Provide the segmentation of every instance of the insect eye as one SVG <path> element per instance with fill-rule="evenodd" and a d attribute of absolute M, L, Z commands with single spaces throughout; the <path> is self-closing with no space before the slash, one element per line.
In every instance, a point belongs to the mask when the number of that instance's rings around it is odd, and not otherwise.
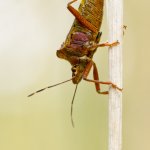
<path fill-rule="evenodd" d="M 72 67 L 71 71 L 72 69 L 72 72 L 76 72 L 76 67 Z"/>

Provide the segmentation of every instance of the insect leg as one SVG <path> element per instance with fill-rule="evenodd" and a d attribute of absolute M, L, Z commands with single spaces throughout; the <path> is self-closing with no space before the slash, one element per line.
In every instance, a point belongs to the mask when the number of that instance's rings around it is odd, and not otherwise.
<path fill-rule="evenodd" d="M 111 47 L 116 46 L 120 43 L 117 41 L 116 42 L 110 43 L 107 42 L 99 44 L 95 44 L 92 46 L 88 48 L 86 48 L 90 51 L 99 47 L 105 47 L 106 46 Z"/>
<path fill-rule="evenodd" d="M 93 63 L 93 76 L 94 80 L 100 81 L 99 80 L 99 76 L 97 68 L 95 63 Z M 96 90 L 99 94 L 108 94 L 110 92 L 106 91 L 101 91 L 100 84 L 95 82 L 95 86 Z"/>
<path fill-rule="evenodd" d="M 107 46 L 111 47 L 116 46 L 120 43 L 118 41 L 111 43 L 107 42 L 99 44 L 94 45 L 90 47 L 90 49 L 93 48 L 103 47 Z"/>
<path fill-rule="evenodd" d="M 83 79 L 87 81 L 95 83 L 96 89 L 98 93 L 103 94 L 108 94 L 108 91 L 101 92 L 100 88 L 100 84 L 103 84 L 110 85 L 114 88 L 120 90 L 118 91 L 122 91 L 122 89 L 118 87 L 118 86 L 113 83 L 109 81 L 107 82 L 99 81 L 98 73 L 97 68 L 94 62 L 91 60 L 86 67 L 84 72 L 83 75 Z M 94 80 L 90 79 L 87 78 L 88 75 L 90 71 L 92 66 L 93 66 L 93 72 Z"/>
<path fill-rule="evenodd" d="M 110 43 L 107 42 L 105 43 L 98 44 L 95 46 L 99 47 L 103 47 L 107 46 L 111 47 L 116 46 L 120 43 L 117 41 L 116 42 Z"/>
<path fill-rule="evenodd" d="M 78 10 L 77 10 L 73 7 L 70 5 L 76 1 L 78 0 L 72 0 L 72 1 L 68 3 L 67 7 L 68 9 L 75 17 L 79 22 L 90 30 L 96 33 L 98 32 L 98 29 L 88 21 L 80 14 Z"/>

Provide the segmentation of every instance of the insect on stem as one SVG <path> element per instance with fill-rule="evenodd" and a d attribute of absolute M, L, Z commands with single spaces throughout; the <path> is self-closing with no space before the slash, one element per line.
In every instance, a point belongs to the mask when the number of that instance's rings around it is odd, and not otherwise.
<path fill-rule="evenodd" d="M 76 93 L 78 85 L 77 83 L 75 89 L 74 93 L 71 104 L 71 122 L 73 127 L 74 127 L 73 114 L 73 106 Z"/>
<path fill-rule="evenodd" d="M 72 80 L 73 84 L 77 84 L 76 85 L 71 103 L 71 113 L 70 111 L 72 127 L 73 126 L 74 128 L 73 113 L 73 106 L 76 93 L 78 85 L 82 79 L 86 80 L 86 81 L 95 83 L 96 90 L 100 94 L 108 94 L 108 92 L 103 92 L 99 91 L 101 90 L 100 86 L 101 84 L 112 85 L 113 88 L 122 91 L 122 89 L 118 88 L 119 87 L 115 84 L 109 81 L 104 82 L 99 80 L 99 77 L 96 65 L 93 60 L 93 57 L 98 47 L 111 46 L 109 47 L 116 46 L 120 43 L 119 42 L 107 43 L 98 44 L 101 38 L 101 32 L 99 32 L 102 23 L 103 13 L 104 0 L 82 0 L 78 10 L 74 8 L 71 4 L 78 0 L 69 0 L 72 1 L 68 3 L 67 7 L 70 12 L 74 15 L 75 19 L 71 28 L 66 38 L 65 42 L 64 42 L 59 50 L 57 50 L 56 54 L 58 58 L 63 59 L 67 61 L 71 64 L 72 78 L 68 80 L 61 82 L 51 86 L 46 87 L 35 92 L 27 96 L 29 97 L 33 96 L 35 94 L 43 91 L 49 88 L 68 82 Z M 87 77 L 92 67 L 93 65 L 93 79 L 88 79 Z"/>

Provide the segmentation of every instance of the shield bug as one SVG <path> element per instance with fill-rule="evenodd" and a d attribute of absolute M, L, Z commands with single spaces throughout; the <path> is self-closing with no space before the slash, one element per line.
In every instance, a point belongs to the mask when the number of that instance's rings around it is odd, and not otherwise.
<path fill-rule="evenodd" d="M 65 41 L 62 45 L 60 49 L 56 52 L 58 58 L 64 59 L 68 61 L 71 65 L 72 74 L 72 78 L 70 79 L 45 88 L 39 90 L 33 93 L 28 96 L 29 97 L 44 90 L 67 82 L 72 81 L 76 86 L 72 100 L 71 105 L 71 118 L 72 124 L 74 127 L 73 116 L 72 118 L 73 108 L 73 104 L 78 85 L 82 79 L 95 84 L 96 90 L 99 94 L 108 94 L 108 91 L 101 91 L 100 85 L 102 84 L 109 85 L 120 91 L 122 91 L 122 89 L 118 87 L 113 83 L 109 81 L 107 82 L 100 81 L 99 78 L 97 69 L 96 65 L 93 60 L 93 56 L 96 51 L 98 47 L 111 46 L 115 46 L 119 44 L 119 42 L 117 41 L 113 43 L 108 43 L 108 42 L 100 44 L 98 44 L 100 40 L 102 33 L 103 32 L 99 32 L 102 22 L 103 14 L 103 10 L 104 0 L 82 0 L 78 10 L 75 9 L 71 4 L 78 0 L 74 0 L 70 2 L 69 2 L 67 6 L 68 10 L 74 15 L 75 19 L 71 28 L 67 36 Z M 93 79 L 89 79 L 87 78 L 90 71 L 93 66 Z"/>

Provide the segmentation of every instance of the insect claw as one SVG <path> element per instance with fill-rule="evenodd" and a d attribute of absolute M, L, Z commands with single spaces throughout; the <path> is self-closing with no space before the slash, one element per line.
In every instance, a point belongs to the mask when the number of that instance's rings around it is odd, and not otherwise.
<path fill-rule="evenodd" d="M 109 46 L 111 47 L 116 46 L 120 44 L 120 43 L 117 39 L 117 41 L 109 44 L 108 42 Z"/>
<path fill-rule="evenodd" d="M 119 88 L 117 87 L 118 90 L 122 92 L 123 90 L 123 88 Z"/>
<path fill-rule="evenodd" d="M 122 92 L 123 88 L 116 87 L 118 86 L 114 84 L 112 84 L 112 86 L 113 88 L 118 90 Z"/>

